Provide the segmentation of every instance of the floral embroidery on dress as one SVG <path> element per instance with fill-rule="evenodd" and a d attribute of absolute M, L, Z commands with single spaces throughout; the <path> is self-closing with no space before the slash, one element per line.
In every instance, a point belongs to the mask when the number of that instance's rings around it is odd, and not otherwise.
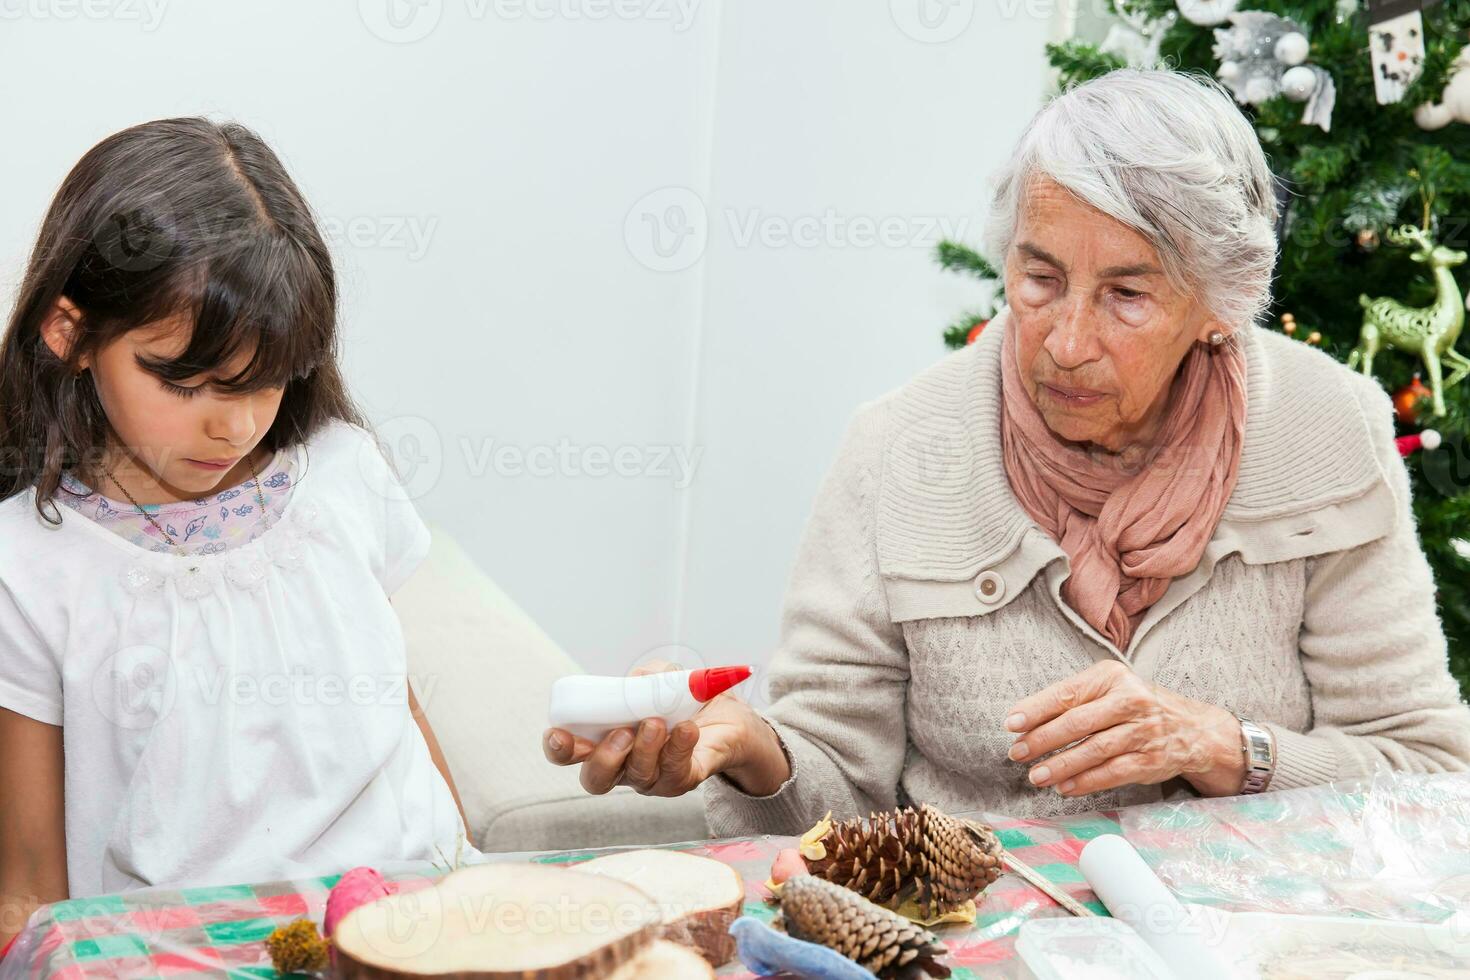
<path fill-rule="evenodd" d="M 56 498 L 83 519 L 92 520 L 100 526 L 151 552 L 207 555 L 221 553 L 252 541 L 272 525 L 287 508 L 295 480 L 295 453 L 281 451 L 261 473 L 260 489 L 266 504 L 264 516 L 258 510 L 255 479 L 200 498 L 161 505 L 144 505 L 144 509 L 173 537 L 177 547 L 172 547 L 153 524 L 131 503 L 107 497 L 85 485 L 70 472 L 62 473 L 62 487 Z M 241 498 L 235 507 L 226 503 Z"/>
<path fill-rule="evenodd" d="M 165 585 L 171 581 L 178 598 L 197 601 L 211 595 L 225 583 L 243 590 L 252 590 L 264 583 L 270 563 L 290 571 L 299 568 L 305 563 L 309 540 L 321 528 L 321 514 L 310 501 L 300 501 L 282 515 L 279 525 L 273 525 L 273 533 L 263 539 L 263 548 L 239 548 L 215 562 L 191 561 L 192 555 L 145 555 L 119 569 L 120 581 L 129 593 L 140 598 L 163 592 Z M 214 543 L 199 553 L 216 553 L 224 546 Z"/>

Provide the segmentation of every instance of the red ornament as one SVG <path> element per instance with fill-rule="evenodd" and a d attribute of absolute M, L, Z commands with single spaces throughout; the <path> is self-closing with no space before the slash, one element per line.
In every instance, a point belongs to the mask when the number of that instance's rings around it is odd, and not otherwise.
<path fill-rule="evenodd" d="M 988 320 L 983 320 L 975 323 L 970 329 L 967 335 L 966 342 L 967 345 L 974 344 L 990 321 Z"/>
<path fill-rule="evenodd" d="M 1418 433 L 1396 438 L 1396 445 L 1401 456 L 1406 457 L 1421 449 L 1431 452 L 1442 444 L 1442 438 L 1436 430 L 1426 429 Z"/>
<path fill-rule="evenodd" d="M 1397 419 L 1402 425 L 1417 425 L 1421 400 L 1432 400 L 1432 391 L 1421 383 L 1419 374 L 1415 373 L 1411 381 L 1394 393 L 1393 398 Z"/>

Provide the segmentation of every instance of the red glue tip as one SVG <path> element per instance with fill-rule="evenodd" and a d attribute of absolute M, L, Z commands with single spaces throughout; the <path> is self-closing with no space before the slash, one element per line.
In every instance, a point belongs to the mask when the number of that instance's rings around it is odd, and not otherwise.
<path fill-rule="evenodd" d="M 695 670 L 690 673 L 689 688 L 692 695 L 698 702 L 706 702 L 746 680 L 751 676 L 752 671 L 749 666 L 730 666 Z"/>

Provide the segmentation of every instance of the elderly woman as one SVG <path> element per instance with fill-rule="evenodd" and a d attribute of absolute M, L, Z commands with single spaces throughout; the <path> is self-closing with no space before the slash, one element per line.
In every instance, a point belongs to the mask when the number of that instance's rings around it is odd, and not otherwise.
<path fill-rule="evenodd" d="M 763 714 L 727 695 L 669 733 L 653 720 L 594 744 L 551 730 L 543 747 L 553 763 L 582 765 L 582 785 L 597 793 L 623 782 L 649 794 L 677 795 L 703 782 L 713 833 L 801 833 L 829 810 L 842 817 L 915 801 L 1024 816 L 1122 806 L 1188 794 L 1215 796 L 1300 787 L 1387 768 L 1418 771 L 1459 770 L 1470 764 L 1470 715 L 1449 672 L 1430 569 L 1417 541 L 1406 470 L 1394 447 L 1391 401 L 1379 387 L 1315 349 L 1252 326 L 1269 302 L 1277 208 L 1271 174 L 1251 127 L 1217 86 L 1178 73 L 1128 70 L 1112 73 L 1050 101 L 1024 134 L 995 190 L 987 247 L 1004 269 L 1008 308 L 968 347 L 856 414 L 811 516 L 788 592 L 781 646 L 770 667 L 771 708 Z"/>

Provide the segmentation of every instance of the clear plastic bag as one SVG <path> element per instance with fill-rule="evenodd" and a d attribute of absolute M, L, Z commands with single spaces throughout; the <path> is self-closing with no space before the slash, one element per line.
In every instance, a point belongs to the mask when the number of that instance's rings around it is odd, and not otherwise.
<path fill-rule="evenodd" d="M 1193 800 L 1124 810 L 1120 814 L 1121 829 L 1167 886 L 1182 900 L 1240 911 L 1332 915 L 1350 914 L 1433 923 L 1470 921 L 1470 774 L 1401 774 L 1383 771 L 1367 779 L 1245 797 Z"/>

